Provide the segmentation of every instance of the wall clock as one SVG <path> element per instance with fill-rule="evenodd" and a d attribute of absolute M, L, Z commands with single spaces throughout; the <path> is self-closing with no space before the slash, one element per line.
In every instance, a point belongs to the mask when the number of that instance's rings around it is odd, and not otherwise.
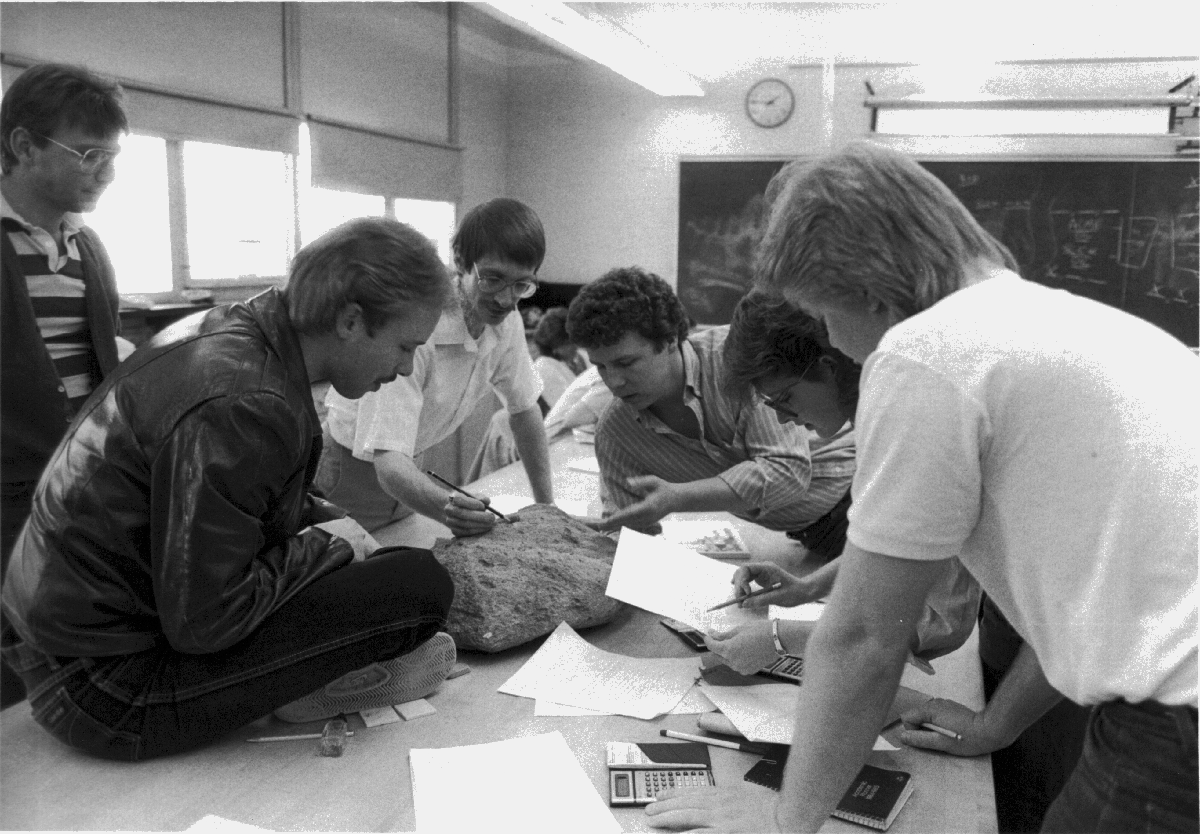
<path fill-rule="evenodd" d="M 766 78 L 755 83 L 747 93 L 745 106 L 747 114 L 754 123 L 762 127 L 778 127 L 787 121 L 792 114 L 795 103 L 794 93 L 788 84 L 782 80 L 774 78 Z"/>

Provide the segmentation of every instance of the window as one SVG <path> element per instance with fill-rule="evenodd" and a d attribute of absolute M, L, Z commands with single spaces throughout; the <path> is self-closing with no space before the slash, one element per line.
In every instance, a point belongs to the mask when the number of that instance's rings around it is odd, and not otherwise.
<path fill-rule="evenodd" d="M 366 216 L 385 216 L 385 197 L 312 187 L 306 190 L 301 202 L 301 239 L 304 244 L 311 242 L 325 232 L 350 219 Z"/>
<path fill-rule="evenodd" d="M 146 294 L 170 292 L 173 288 L 168 197 L 167 142 L 159 138 L 129 134 L 122 140 L 122 152 L 116 163 L 116 177 L 102 196 L 95 211 L 85 215 L 85 222 L 97 232 L 108 251 L 114 267 L 120 292 L 126 294 Z"/>
<path fill-rule="evenodd" d="M 396 198 L 394 202 L 394 211 L 396 219 L 411 226 L 435 243 L 440 257 L 448 265 L 452 263 L 451 243 L 455 228 L 455 204 L 450 202 Z"/>
<path fill-rule="evenodd" d="M 209 286 L 213 282 L 229 282 L 241 279 L 276 279 L 284 276 L 293 250 L 294 204 L 291 161 L 288 154 L 191 141 L 183 143 L 183 179 L 186 204 L 187 284 Z"/>

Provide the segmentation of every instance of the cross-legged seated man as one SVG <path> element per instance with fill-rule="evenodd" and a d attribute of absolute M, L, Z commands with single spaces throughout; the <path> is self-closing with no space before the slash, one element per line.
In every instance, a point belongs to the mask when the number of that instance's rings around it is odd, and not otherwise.
<path fill-rule="evenodd" d="M 722 510 L 774 530 L 794 530 L 809 527 L 835 508 L 849 489 L 854 469 L 854 440 L 848 426 L 827 439 L 814 436 L 805 427 L 782 421 L 762 402 L 732 394 L 723 377 L 721 351 L 729 327 L 718 327 L 688 336 L 688 320 L 682 305 L 666 281 L 637 267 L 615 269 L 583 288 L 570 304 L 567 327 L 573 341 L 585 350 L 615 398 L 597 424 L 596 439 L 606 528 L 653 529 L 659 520 L 671 512 Z"/>
<path fill-rule="evenodd" d="M 107 758 L 133 761 L 193 748 L 281 708 L 285 720 L 308 720 L 423 697 L 442 681 L 454 661 L 453 640 L 441 633 L 454 591 L 448 576 L 428 551 L 406 549 L 359 561 L 350 543 L 316 526 L 344 513 L 309 493 L 322 441 L 309 385 L 325 379 L 346 397 L 357 397 L 411 371 L 413 354 L 430 336 L 451 290 L 433 245 L 410 228 L 391 220 L 371 218 L 348 222 L 306 246 L 294 259 L 286 288 L 191 317 L 160 333 L 117 369 L 87 400 L 53 456 L 36 490 L 31 516 L 14 549 L 3 589 L 3 656 L 24 678 L 35 721 L 67 745 Z"/>

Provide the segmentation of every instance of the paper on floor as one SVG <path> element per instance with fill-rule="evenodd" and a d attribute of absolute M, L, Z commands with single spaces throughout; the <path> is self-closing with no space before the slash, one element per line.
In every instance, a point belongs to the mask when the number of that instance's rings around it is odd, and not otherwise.
<path fill-rule="evenodd" d="M 424 834 L 437 832 L 516 831 L 544 834 L 560 834 L 568 829 L 573 834 L 616 834 L 622 830 L 559 732 L 476 745 L 435 749 L 412 749 L 409 754 L 416 829 Z M 536 780 L 533 793 L 519 786 L 511 774 L 523 774 Z"/>
<path fill-rule="evenodd" d="M 699 675 L 699 661 L 695 658 L 634 658 L 599 650 L 581 638 L 566 622 L 559 625 L 538 650 L 498 691 L 505 693 L 618 714 L 647 719 L 669 712 L 692 686 Z"/>
<path fill-rule="evenodd" d="M 613 715 L 613 713 L 606 713 L 591 709 L 560 704 L 538 698 L 535 703 L 534 713 L 535 717 L 567 717 Z M 686 715 L 706 713 L 715 710 L 715 706 L 704 695 L 697 686 L 693 686 L 669 713 Z"/>
<path fill-rule="evenodd" d="M 736 570 L 734 566 L 702 555 L 682 546 L 624 528 L 621 533 L 606 591 L 607 595 L 657 614 L 680 621 L 691 627 L 708 633 L 727 630 L 739 625 L 764 620 L 766 612 L 731 606 L 710 612 L 706 609 L 733 597 L 731 579 Z"/>

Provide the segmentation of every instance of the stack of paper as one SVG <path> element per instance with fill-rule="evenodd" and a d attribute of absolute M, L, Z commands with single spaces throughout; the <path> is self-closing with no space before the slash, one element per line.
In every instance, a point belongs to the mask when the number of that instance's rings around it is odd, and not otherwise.
<path fill-rule="evenodd" d="M 588 644 L 564 621 L 547 639 L 534 655 L 506 682 L 499 688 L 500 692 L 606 713 L 649 719 L 671 711 L 681 700 L 699 677 L 698 658 L 633 658 L 604 651 Z"/>
<path fill-rule="evenodd" d="M 622 830 L 559 732 L 476 745 L 438 749 L 412 749 L 409 754 L 416 829 L 424 834 L 439 832 L 506 832 L 513 831 L 555 834 L 570 830 L 574 834 L 616 834 Z M 514 775 L 520 774 L 525 784 Z"/>

